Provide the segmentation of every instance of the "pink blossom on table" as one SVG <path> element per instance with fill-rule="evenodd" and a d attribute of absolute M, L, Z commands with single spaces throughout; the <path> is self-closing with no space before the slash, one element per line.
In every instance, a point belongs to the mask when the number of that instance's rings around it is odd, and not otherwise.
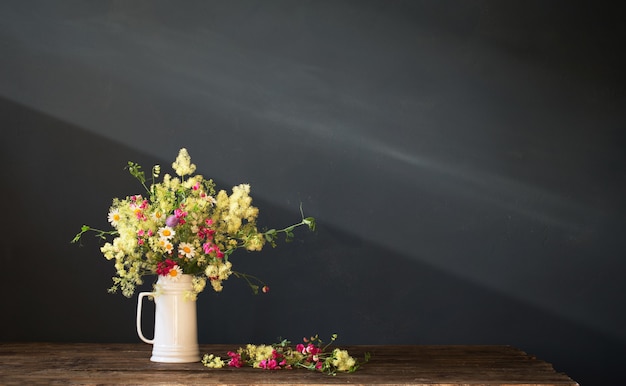
<path fill-rule="evenodd" d="M 261 360 L 259 363 L 259 367 L 263 369 L 272 370 L 280 369 L 280 367 L 275 359 L 268 359 L 266 360 Z"/>
<path fill-rule="evenodd" d="M 306 354 L 308 354 L 312 356 L 315 355 L 319 354 L 322 350 L 318 347 L 311 343 L 307 345 L 299 344 L 296 346 L 296 350 L 302 354 L 308 355 Z"/>
<path fill-rule="evenodd" d="M 228 363 L 228 366 L 233 367 L 239 368 L 243 367 L 244 364 L 239 353 L 238 353 L 230 351 L 226 354 L 231 358 Z"/>
<path fill-rule="evenodd" d="M 268 293 L 270 290 L 269 286 L 266 285 L 262 287 L 262 292 L 264 293 Z"/>
<path fill-rule="evenodd" d="M 322 342 L 317 335 L 308 339 L 304 337 L 304 344 L 290 347 L 288 339 L 276 344 L 259 346 L 252 344 L 239 348 L 236 352 L 228 351 L 229 360 L 228 365 L 232 367 L 243 367 L 247 366 L 267 370 L 274 370 L 303 368 L 326 373 L 330 375 L 335 375 L 339 372 L 354 372 L 361 364 L 349 355 L 346 350 L 335 349 L 331 352 L 324 351 L 330 344 L 322 347 Z M 206 354 L 203 360 L 204 365 L 211 368 L 215 368 L 214 363 L 210 360 L 215 356 Z M 368 361 L 370 356 L 366 353 L 364 363 Z M 331 342 L 335 340 L 337 335 L 333 334 Z"/>
<path fill-rule="evenodd" d="M 274 370 L 282 369 L 281 368 L 286 365 L 286 359 L 279 353 L 274 349 L 271 354 L 271 358 L 266 359 L 259 362 L 259 367 L 263 369 Z"/>

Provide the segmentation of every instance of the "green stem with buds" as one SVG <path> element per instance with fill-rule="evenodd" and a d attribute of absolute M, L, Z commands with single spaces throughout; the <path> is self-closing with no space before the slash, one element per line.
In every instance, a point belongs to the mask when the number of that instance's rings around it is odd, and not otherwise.
<path fill-rule="evenodd" d="M 254 295 L 258 295 L 259 287 L 259 285 L 253 283 L 252 280 L 253 280 L 260 284 L 264 286 L 266 286 L 266 285 L 262 280 L 255 276 L 239 272 L 233 271 L 232 270 L 232 274 L 237 278 L 243 278 L 251 289 L 253 291 Z"/>
<path fill-rule="evenodd" d="M 298 223 L 279 230 L 271 229 L 262 233 L 268 243 L 269 242 L 274 248 L 276 245 L 276 239 L 280 233 L 285 233 L 285 242 L 290 242 L 294 239 L 294 234 L 293 232 L 295 228 L 304 225 L 308 226 L 311 231 L 315 231 L 316 225 L 315 218 L 311 217 L 305 217 L 302 208 L 302 202 L 300 205 L 300 212 L 303 219 Z"/>
<path fill-rule="evenodd" d="M 79 241 L 84 233 L 91 231 L 96 232 L 95 236 L 105 240 L 107 235 L 117 235 L 119 234 L 117 230 L 115 230 L 107 231 L 90 227 L 86 225 L 83 225 L 80 232 L 72 239 L 71 243 L 75 243 Z"/>

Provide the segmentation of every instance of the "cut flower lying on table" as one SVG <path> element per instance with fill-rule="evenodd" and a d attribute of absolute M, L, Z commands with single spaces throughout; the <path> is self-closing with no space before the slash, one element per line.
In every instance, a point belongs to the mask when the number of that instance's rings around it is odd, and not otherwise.
<path fill-rule="evenodd" d="M 165 174 L 161 183 L 156 181 L 160 174 L 160 165 L 152 167 L 149 185 L 141 166 L 133 162 L 128 162 L 128 170 L 142 185 L 147 193 L 131 195 L 123 199 L 114 198 L 107 218 L 114 230 L 101 230 L 84 225 L 71 242 L 78 242 L 83 234 L 91 231 L 107 242 L 100 249 L 106 259 L 115 261 L 116 274 L 109 292 L 115 292 L 120 289 L 124 296 L 131 297 L 146 275 L 163 275 L 175 280 L 183 274 L 192 274 L 193 291 L 187 295 L 192 299 L 204 290 L 208 280 L 215 291 L 221 291 L 223 282 L 232 275 L 245 279 L 255 294 L 260 290 L 265 293 L 270 289 L 259 279 L 250 275 L 234 271 L 229 259 L 234 250 L 260 251 L 267 242 L 275 247 L 279 234 L 284 234 L 287 242 L 293 240 L 295 228 L 304 225 L 315 231 L 315 218 L 305 217 L 300 207 L 302 220 L 298 223 L 279 230 L 272 229 L 262 232 L 257 229 L 256 222 L 259 211 L 252 203 L 249 184 L 241 184 L 233 187 L 230 195 L 224 190 L 217 191 L 214 181 L 194 174 L 196 168 L 184 147 L 172 165 L 177 177 Z"/>
<path fill-rule="evenodd" d="M 331 351 L 327 348 L 338 338 L 335 333 L 331 338 L 331 342 L 325 345 L 317 335 L 309 339 L 304 338 L 302 343 L 292 347 L 290 341 L 282 340 L 278 343 L 267 345 L 257 345 L 249 344 L 245 347 L 241 347 L 235 352 L 227 352 L 229 359 L 225 362 L 221 357 L 214 354 L 205 354 L 202 360 L 203 365 L 209 368 L 221 368 L 225 366 L 241 368 L 247 366 L 261 369 L 274 370 L 302 368 L 334 375 L 338 372 L 354 372 L 364 363 L 369 360 L 369 354 L 365 353 L 364 362 L 359 362 L 349 354 L 347 350 L 336 348 Z"/>

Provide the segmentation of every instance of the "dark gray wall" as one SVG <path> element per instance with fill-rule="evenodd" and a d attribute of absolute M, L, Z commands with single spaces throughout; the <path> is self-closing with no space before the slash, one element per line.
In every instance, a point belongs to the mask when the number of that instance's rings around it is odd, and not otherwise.
<path fill-rule="evenodd" d="M 298 232 L 296 243 L 233 258 L 237 269 L 263 277 L 273 288 L 269 295 L 253 297 L 242 282 L 230 279 L 222 293 L 203 292 L 198 303 L 201 343 L 269 343 L 279 336 L 297 340 L 306 335 L 339 333 L 339 344 L 511 344 L 546 360 L 584 385 L 615 382 L 626 356 L 624 260 L 626 223 L 624 25 L 622 10 L 590 2 L 504 1 L 38 1 L 4 1 L 0 3 L 0 83 L 2 242 L 2 312 L 0 332 L 1 341 L 138 341 L 134 328 L 135 300 L 106 294 L 114 267 L 100 255 L 97 240 L 88 238 L 82 248 L 68 243 L 83 223 L 104 227 L 111 198 L 137 193 L 141 189 L 123 169 L 127 161 L 169 166 L 180 147 L 187 147 L 200 171 L 225 187 L 250 182 L 263 225 L 278 226 L 299 219 L 298 203 L 320 223 L 317 233 Z"/>

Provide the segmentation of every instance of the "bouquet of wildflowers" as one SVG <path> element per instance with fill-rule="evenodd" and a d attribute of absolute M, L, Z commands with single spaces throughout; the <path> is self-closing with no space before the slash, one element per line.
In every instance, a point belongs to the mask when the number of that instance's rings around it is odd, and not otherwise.
<path fill-rule="evenodd" d="M 305 218 L 303 214 L 300 222 L 280 230 L 272 229 L 262 232 L 257 229 L 256 222 L 259 211 L 252 204 L 249 185 L 243 184 L 233 187 L 231 195 L 223 190 L 217 191 L 214 181 L 194 174 L 196 169 L 187 151 L 183 147 L 172 165 L 177 177 L 165 174 L 161 182 L 155 181 L 160 175 L 160 165 L 152 167 L 150 185 L 140 165 L 129 161 L 127 168 L 146 190 L 145 194 L 137 194 L 121 199 L 115 198 L 107 216 L 113 230 L 101 230 L 85 225 L 71 242 L 78 242 L 84 233 L 92 231 L 107 242 L 100 249 L 106 259 L 115 261 L 116 274 L 110 292 L 120 290 L 124 296 L 131 297 L 145 275 L 163 275 L 175 280 L 183 274 L 193 275 L 193 292 L 189 295 L 194 299 L 205 287 L 208 280 L 215 291 L 222 291 L 222 282 L 232 275 L 245 279 L 255 293 L 268 291 L 268 287 L 256 277 L 234 271 L 228 257 L 236 250 L 260 251 L 267 242 L 275 247 L 278 234 L 284 234 L 287 242 L 293 238 L 293 230 L 303 224 L 315 230 L 315 219 L 311 217 Z"/>
<path fill-rule="evenodd" d="M 257 345 L 249 344 L 244 347 L 240 347 L 236 352 L 227 352 L 229 358 L 226 362 L 219 356 L 212 354 L 205 354 L 202 360 L 203 365 L 210 368 L 221 368 L 225 366 L 240 368 L 246 366 L 262 369 L 271 370 L 304 368 L 309 370 L 323 372 L 334 376 L 339 372 L 355 372 L 361 364 L 345 350 L 335 348 L 331 351 L 327 348 L 337 339 L 337 335 L 333 333 L 330 343 L 324 345 L 318 334 L 310 339 L 304 338 L 302 343 L 292 346 L 288 340 L 282 340 L 278 343 L 267 345 Z M 365 353 L 364 363 L 369 360 L 369 354 Z"/>

